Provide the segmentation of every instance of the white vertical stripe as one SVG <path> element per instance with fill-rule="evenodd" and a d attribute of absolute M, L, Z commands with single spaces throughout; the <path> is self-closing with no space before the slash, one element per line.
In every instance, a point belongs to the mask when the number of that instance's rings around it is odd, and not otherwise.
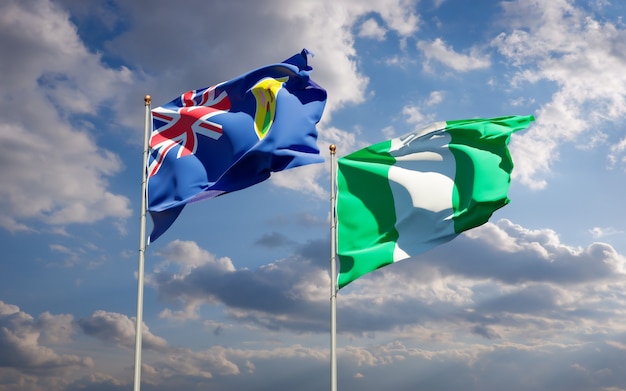
<path fill-rule="evenodd" d="M 454 157 L 447 147 L 451 137 L 445 132 L 431 132 L 445 128 L 445 122 L 434 124 L 405 136 L 393 139 L 390 154 L 396 158 L 396 164 L 389 169 L 389 183 L 394 198 L 396 214 L 396 226 L 399 236 L 394 253 L 394 262 L 410 257 L 409 254 L 418 254 L 449 240 L 451 236 L 455 236 L 453 219 L 452 196 L 456 166 Z"/>

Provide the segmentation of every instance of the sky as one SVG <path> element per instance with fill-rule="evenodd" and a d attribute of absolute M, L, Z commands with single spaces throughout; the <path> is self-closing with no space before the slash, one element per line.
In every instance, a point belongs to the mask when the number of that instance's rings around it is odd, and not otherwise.
<path fill-rule="evenodd" d="M 337 301 L 338 390 L 626 391 L 626 124 L 626 2 L 604 0 L 340 0 L 297 1 L 139 0 L 2 0 L 0 12 L 0 390 L 127 390 L 132 388 L 137 287 L 144 97 L 151 94 L 153 106 L 163 105 L 187 90 L 208 87 L 264 65 L 282 61 L 306 48 L 311 52 L 312 78 L 329 92 L 317 143 L 326 162 L 274 174 L 269 180 L 244 190 L 188 206 L 172 227 L 146 250 L 142 390 L 320 390 L 330 386 L 329 341 L 330 193 L 329 144 L 336 144 L 338 157 L 437 121 L 511 115 L 535 115 L 535 123 L 511 137 L 510 149 L 515 165 L 509 196 L 511 203 L 494 213 L 490 221 L 431 251 L 368 274 L 340 290 Z"/>

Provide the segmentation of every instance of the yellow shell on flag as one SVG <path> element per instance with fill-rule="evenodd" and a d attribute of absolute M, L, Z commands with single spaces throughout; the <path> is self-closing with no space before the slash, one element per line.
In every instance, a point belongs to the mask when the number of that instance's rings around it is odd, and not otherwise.
<path fill-rule="evenodd" d="M 289 79 L 287 77 L 277 79 L 271 78 L 264 78 L 257 82 L 251 89 L 252 92 L 256 100 L 256 106 L 254 122 L 254 128 L 259 139 L 263 139 L 267 134 L 273 123 L 276 111 L 276 101 L 278 92 L 282 87 L 284 83 Z"/>

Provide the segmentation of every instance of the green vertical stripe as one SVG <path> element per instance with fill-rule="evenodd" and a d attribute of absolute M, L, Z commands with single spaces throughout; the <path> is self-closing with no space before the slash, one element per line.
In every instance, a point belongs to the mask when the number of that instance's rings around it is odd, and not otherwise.
<path fill-rule="evenodd" d="M 521 117 L 517 116 L 488 119 L 482 119 L 447 121 L 446 132 L 451 135 L 451 141 L 449 147 L 455 157 L 457 166 L 453 196 L 455 232 L 459 233 L 483 224 L 488 221 L 492 214 L 498 209 L 509 203 L 507 195 L 510 183 L 510 176 L 513 169 L 513 163 L 507 147 L 511 133 L 526 128 L 535 119 L 531 116 Z"/>
<path fill-rule="evenodd" d="M 338 284 L 340 288 L 361 276 L 388 264 L 392 263 L 393 253 L 398 236 L 395 226 L 395 206 L 388 179 L 388 169 L 396 160 L 388 153 L 392 142 L 386 141 L 361 150 L 338 160 L 338 183 L 337 206 L 338 224 L 337 228 L 340 269 Z M 356 264 L 354 258 L 359 260 Z"/>

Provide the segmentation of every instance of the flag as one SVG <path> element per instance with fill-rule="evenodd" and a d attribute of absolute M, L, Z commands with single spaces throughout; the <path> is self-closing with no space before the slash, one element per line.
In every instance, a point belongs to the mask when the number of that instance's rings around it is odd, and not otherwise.
<path fill-rule="evenodd" d="M 499 118 L 459 120 L 435 123 L 404 136 L 376 144 L 348 155 L 338 160 L 336 213 L 337 217 L 337 252 L 340 262 L 339 289 L 365 274 L 387 265 L 421 253 L 451 240 L 464 231 L 484 224 L 496 210 L 510 202 L 507 195 L 513 164 L 507 146 L 512 132 L 527 128 L 534 118 L 530 116 L 511 116 Z"/>
<path fill-rule="evenodd" d="M 187 92 L 168 103 L 152 110 L 153 126 L 151 134 L 147 192 L 148 208 L 154 225 L 148 241 L 152 242 L 165 232 L 177 218 L 187 203 L 215 197 L 251 186 L 267 179 L 274 172 L 323 161 L 316 144 L 317 136 L 316 126 L 322 115 L 326 100 L 326 91 L 310 79 L 311 68 L 308 64 L 308 53 L 306 49 L 283 62 L 266 66 L 214 86 Z"/>

